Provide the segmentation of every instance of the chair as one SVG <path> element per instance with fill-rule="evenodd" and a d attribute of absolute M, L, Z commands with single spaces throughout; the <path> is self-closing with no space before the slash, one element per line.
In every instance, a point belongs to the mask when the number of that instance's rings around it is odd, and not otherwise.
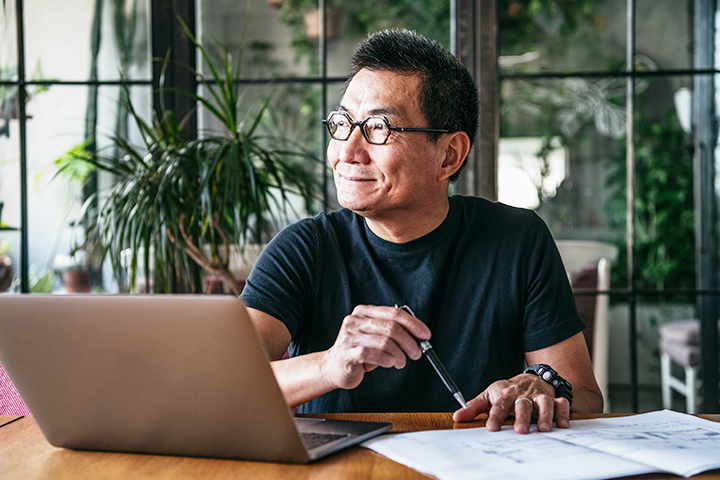
<path fill-rule="evenodd" d="M 610 264 L 617 258 L 618 248 L 612 244 L 595 241 L 571 240 L 557 240 L 556 243 L 573 289 L 593 289 L 606 292 L 610 287 Z M 598 295 L 575 295 L 576 304 L 588 326 L 584 332 L 585 338 L 592 358 L 594 374 L 604 397 L 604 413 L 610 412 L 610 405 L 608 393 L 609 385 L 609 318 L 608 314 L 609 298 L 605 293 Z"/>
<path fill-rule="evenodd" d="M 11 380 L 0 363 L 0 415 L 18 415 L 31 416 L 31 413 L 20 396 Z"/>
<path fill-rule="evenodd" d="M 660 326 L 661 380 L 661 384 L 663 408 L 672 409 L 672 389 L 684 396 L 686 401 L 686 413 L 695 414 L 699 401 L 699 389 L 700 385 L 699 376 L 701 361 L 700 323 L 698 319 L 691 319 L 668 322 Z M 673 375 L 673 363 L 680 366 L 684 372 L 684 379 Z M 720 321 L 717 326 L 720 328 Z"/>

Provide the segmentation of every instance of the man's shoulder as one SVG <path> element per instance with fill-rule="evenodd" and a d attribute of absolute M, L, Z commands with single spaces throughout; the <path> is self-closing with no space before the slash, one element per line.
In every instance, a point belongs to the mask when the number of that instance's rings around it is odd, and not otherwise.
<path fill-rule="evenodd" d="M 491 222 L 496 225 L 499 223 L 527 223 L 539 218 L 535 212 L 531 210 L 512 206 L 498 202 L 491 201 L 481 197 L 455 195 L 450 198 L 451 208 L 456 208 L 459 212 L 459 216 L 479 222 Z"/>
<path fill-rule="evenodd" d="M 320 229 L 348 225 L 357 222 L 358 215 L 347 209 L 344 208 L 336 211 L 326 212 L 321 212 L 314 216 L 302 219 L 294 223 L 291 227 L 298 228 L 311 228 Z"/>
<path fill-rule="evenodd" d="M 302 237 L 311 237 L 316 240 L 320 237 L 331 235 L 335 235 L 340 231 L 349 230 L 358 223 L 357 215 L 351 211 L 346 209 L 330 212 L 321 212 L 315 216 L 302 219 L 295 222 L 286 227 L 281 231 L 279 236 L 284 239 Z"/>

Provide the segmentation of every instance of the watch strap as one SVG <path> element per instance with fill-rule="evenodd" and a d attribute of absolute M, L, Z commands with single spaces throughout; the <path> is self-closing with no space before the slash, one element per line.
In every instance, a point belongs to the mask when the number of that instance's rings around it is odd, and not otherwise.
<path fill-rule="evenodd" d="M 553 386 L 555 393 L 555 397 L 564 397 L 572 404 L 573 397 L 572 386 L 568 381 L 563 378 L 551 367 L 545 364 L 538 364 L 528 367 L 522 372 L 525 373 L 534 374 Z"/>

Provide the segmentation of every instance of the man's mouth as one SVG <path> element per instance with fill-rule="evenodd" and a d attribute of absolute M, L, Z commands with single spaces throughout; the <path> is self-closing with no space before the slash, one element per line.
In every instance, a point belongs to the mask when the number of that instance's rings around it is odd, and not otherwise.
<path fill-rule="evenodd" d="M 348 173 L 337 172 L 338 176 L 343 180 L 353 182 L 367 182 L 376 181 L 373 175 L 360 172 L 346 172 Z"/>
<path fill-rule="evenodd" d="M 363 177 L 355 176 L 344 176 L 340 175 L 343 180 L 357 182 L 367 182 L 374 181 L 374 179 L 372 178 Z"/>

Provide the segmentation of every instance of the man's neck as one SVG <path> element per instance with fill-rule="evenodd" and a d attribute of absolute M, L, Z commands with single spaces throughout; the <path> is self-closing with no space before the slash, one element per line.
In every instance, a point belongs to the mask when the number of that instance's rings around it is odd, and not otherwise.
<path fill-rule="evenodd" d="M 386 217 L 380 218 L 369 216 L 365 216 L 366 222 L 371 231 L 376 235 L 384 240 L 395 243 L 406 243 L 428 234 L 440 226 L 447 216 L 449 209 L 449 202 L 446 196 L 443 202 L 438 202 L 433 208 L 425 209 L 421 211 L 408 209 L 407 211 L 400 211 Z"/>

